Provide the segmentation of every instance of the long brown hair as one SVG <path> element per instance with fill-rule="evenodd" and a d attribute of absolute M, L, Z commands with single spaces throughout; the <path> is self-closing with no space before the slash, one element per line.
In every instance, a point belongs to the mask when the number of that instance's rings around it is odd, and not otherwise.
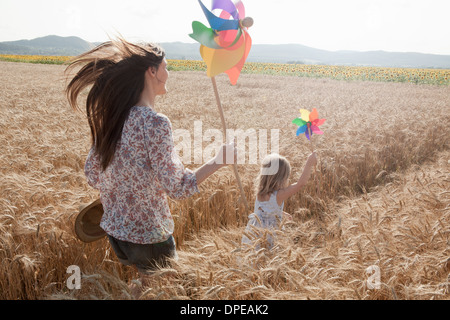
<path fill-rule="evenodd" d="M 160 47 L 153 44 L 133 44 L 119 37 L 119 39 L 106 42 L 72 60 L 66 69 L 66 74 L 78 67 L 80 68 L 66 88 L 66 94 L 72 108 L 80 110 L 76 99 L 84 89 L 91 86 L 86 101 L 86 112 L 91 132 L 93 146 L 100 159 L 101 165 L 104 171 L 111 162 L 114 156 L 117 144 L 121 137 L 124 124 L 132 107 L 139 102 L 141 94 L 145 85 L 145 73 L 150 66 L 157 69 L 165 57 L 165 51 Z"/>
<path fill-rule="evenodd" d="M 288 184 L 291 171 L 291 167 L 288 160 L 284 157 L 278 154 L 270 154 L 264 158 L 262 162 L 261 171 L 257 179 L 256 184 L 256 195 L 262 197 L 263 197 L 281 189 L 286 187 Z M 277 160 L 277 168 L 276 172 L 271 172 L 274 174 L 265 174 L 271 171 L 270 169 Z"/>

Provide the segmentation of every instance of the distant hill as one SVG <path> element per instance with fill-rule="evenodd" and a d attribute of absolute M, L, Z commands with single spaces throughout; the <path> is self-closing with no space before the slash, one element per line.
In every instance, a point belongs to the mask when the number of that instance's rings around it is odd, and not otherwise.
<path fill-rule="evenodd" d="M 36 55 L 60 55 L 71 56 L 80 54 L 95 46 L 94 45 L 78 37 L 63 37 L 51 35 L 49 36 L 38 38 L 31 40 L 24 40 L 5 42 L 0 42 L 0 54 Z"/>
<path fill-rule="evenodd" d="M 379 51 L 357 52 L 359 51 L 329 51 L 317 49 L 297 44 L 269 45 L 260 45 L 253 45 L 247 61 L 252 62 L 283 63 L 317 64 L 334 65 L 363 66 L 405 67 L 416 68 L 441 68 L 450 69 L 450 55 L 440 55 L 416 53 L 402 53 Z M 199 49 L 199 44 L 191 44 L 177 42 L 173 43 L 161 43 L 170 59 L 184 59 L 201 60 Z"/>
<path fill-rule="evenodd" d="M 404 67 L 419 68 L 443 68 L 450 69 L 450 55 L 442 55 L 415 53 L 411 52 L 405 53 L 378 51 L 361 52 L 357 51 L 329 51 L 317 49 L 297 44 L 269 45 L 262 45 L 254 44 L 247 61 L 252 62 L 293 63 L 362 66 Z M 30 40 L 24 40 L 4 42 L 0 42 L 0 54 L 52 55 L 61 55 L 72 56 L 80 54 L 100 43 L 91 43 L 77 37 L 47 36 Z M 199 44 L 195 43 L 170 42 L 172 43 L 160 43 L 165 48 L 168 59 L 178 59 L 201 60 L 199 49 Z"/>

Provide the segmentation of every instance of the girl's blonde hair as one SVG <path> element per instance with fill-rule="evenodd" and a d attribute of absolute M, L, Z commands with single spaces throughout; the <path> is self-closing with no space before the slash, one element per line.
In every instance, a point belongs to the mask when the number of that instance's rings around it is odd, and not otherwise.
<path fill-rule="evenodd" d="M 287 187 L 291 170 L 290 162 L 284 157 L 278 154 L 270 154 L 264 158 L 262 163 L 261 170 L 257 180 L 256 187 L 256 196 L 265 196 L 270 194 L 283 188 Z M 267 174 L 268 172 L 273 173 L 269 168 L 272 169 L 274 165 L 278 162 L 278 169 L 275 174 Z"/>

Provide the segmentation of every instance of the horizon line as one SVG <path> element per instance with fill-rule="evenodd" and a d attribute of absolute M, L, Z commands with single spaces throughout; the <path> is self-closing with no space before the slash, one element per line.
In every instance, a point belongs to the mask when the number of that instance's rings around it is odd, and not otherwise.
<path fill-rule="evenodd" d="M 329 49 L 324 49 L 310 46 L 300 43 L 296 43 L 293 42 L 289 43 L 253 43 L 252 46 L 258 46 L 263 45 L 274 46 L 293 45 L 297 45 L 317 50 L 325 51 L 330 52 L 358 52 L 362 53 L 373 52 L 399 53 L 413 53 L 431 55 L 450 56 L 450 52 L 448 53 L 434 53 L 419 51 L 393 51 L 385 49 L 370 49 L 366 50 L 346 49 L 339 49 L 335 50 Z M 63 38 L 78 38 L 82 40 L 92 44 L 99 43 L 103 43 L 109 40 L 101 41 L 90 41 L 85 39 L 80 36 L 75 35 L 69 36 L 62 36 L 54 34 L 48 34 L 50 35 L 43 36 L 27 39 L 26 38 L 15 40 L 0 40 L 0 43 L 9 42 L 25 41 L 29 41 L 53 36 Z M 199 44 L 196 42 L 187 42 L 179 40 L 174 41 L 151 41 L 157 43 L 171 43 L 194 44 Z"/>

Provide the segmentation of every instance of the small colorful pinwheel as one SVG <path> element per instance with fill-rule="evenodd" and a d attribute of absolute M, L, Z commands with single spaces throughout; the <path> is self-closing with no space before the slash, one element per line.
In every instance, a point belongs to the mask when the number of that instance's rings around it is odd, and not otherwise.
<path fill-rule="evenodd" d="M 306 137 L 309 141 L 312 134 L 324 134 L 318 127 L 323 124 L 326 119 L 319 119 L 317 110 L 313 107 L 312 113 L 304 109 L 300 109 L 301 117 L 294 120 L 291 122 L 299 126 L 299 127 L 296 133 L 297 136 L 304 133 Z"/>
<path fill-rule="evenodd" d="M 214 14 L 204 6 L 201 0 L 198 1 L 211 27 L 210 29 L 200 22 L 196 21 L 192 23 L 193 32 L 189 36 L 197 41 L 201 44 L 200 51 L 201 55 L 207 66 L 207 76 L 212 78 L 224 72 L 228 74 L 231 84 L 235 85 L 251 49 L 252 41 L 247 29 L 253 25 L 253 19 L 249 17 L 245 17 L 245 9 L 243 3 L 239 0 L 235 4 L 230 0 L 212 0 L 212 5 L 211 10 L 222 10 L 219 17 Z"/>

